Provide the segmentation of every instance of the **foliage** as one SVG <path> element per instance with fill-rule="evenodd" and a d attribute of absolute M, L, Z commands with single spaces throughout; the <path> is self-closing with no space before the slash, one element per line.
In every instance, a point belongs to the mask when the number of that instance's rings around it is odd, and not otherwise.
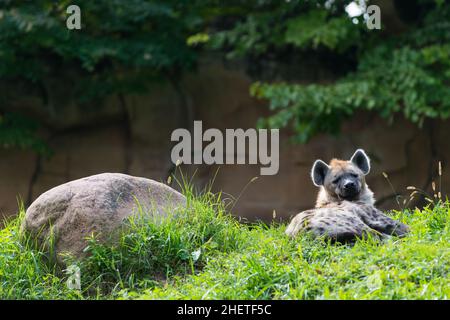
<path fill-rule="evenodd" d="M 450 5 L 434 5 L 424 18 L 404 34 L 391 36 L 375 31 L 363 38 L 361 32 L 347 29 L 343 18 L 331 18 L 324 23 L 325 11 L 309 12 L 298 28 L 288 23 L 285 41 L 303 49 L 308 45 L 314 48 L 322 45 L 325 49 L 348 53 L 357 52 L 356 69 L 339 78 L 334 83 L 305 85 L 284 83 L 264 83 L 256 82 L 251 89 L 251 95 L 270 101 L 270 107 L 274 112 L 272 116 L 260 122 L 260 126 L 293 128 L 295 135 L 295 140 L 303 143 L 319 132 L 337 133 L 343 120 L 348 119 L 358 110 L 369 110 L 391 120 L 398 113 L 402 114 L 409 120 L 420 125 L 428 118 L 448 119 L 450 115 L 450 62 Z"/>
<path fill-rule="evenodd" d="M 159 223 L 134 223 L 131 219 L 129 232 L 123 234 L 116 246 L 101 245 L 92 240 L 88 250 L 92 254 L 88 259 L 80 263 L 82 284 L 81 291 L 69 290 L 66 285 L 66 275 L 47 265 L 43 254 L 21 240 L 18 227 L 23 216 L 9 222 L 0 232 L 0 299 L 221 299 L 448 299 L 450 295 L 449 287 L 450 253 L 448 246 L 450 239 L 450 202 L 440 202 L 422 209 L 399 211 L 392 212 L 393 217 L 407 223 L 411 228 L 411 233 L 402 239 L 392 238 L 381 243 L 373 239 L 358 240 L 354 245 L 335 245 L 303 235 L 295 239 L 288 238 L 284 233 L 286 225 L 275 223 L 268 225 L 260 223 L 249 225 L 240 224 L 225 214 L 220 195 L 205 194 L 194 198 L 188 189 L 187 194 L 193 209 L 176 219 L 170 218 Z"/>
<path fill-rule="evenodd" d="M 119 93 L 127 93 L 145 90 L 150 81 L 165 79 L 174 82 L 186 71 L 195 67 L 197 54 L 202 51 L 219 50 L 229 58 L 246 58 L 252 66 L 263 68 L 266 60 L 278 63 L 303 63 L 312 57 L 335 77 L 334 81 L 325 83 L 320 79 L 308 85 L 282 82 L 266 83 L 257 81 L 250 91 L 254 96 L 269 101 L 274 114 L 260 122 L 260 126 L 287 127 L 294 129 L 296 141 L 304 142 L 319 132 L 338 132 L 341 122 L 350 117 L 358 110 L 371 110 L 389 119 L 399 113 L 419 125 L 427 118 L 449 118 L 449 91 L 450 5 L 442 0 L 395 1 L 398 17 L 407 27 L 399 32 L 391 32 L 388 27 L 381 30 L 367 30 L 363 16 L 350 19 L 345 10 L 350 0 L 287 1 L 269 0 L 230 1 L 206 0 L 185 1 L 173 0 L 100 0 L 96 1 L 82 0 L 77 2 L 82 11 L 82 31 L 71 31 L 66 28 L 67 8 L 71 0 L 5 0 L 0 2 L 0 82 L 26 81 L 40 90 L 48 90 L 48 79 L 62 76 L 76 78 L 73 96 L 85 101 Z M 12 139 L 2 144 L 26 146 L 31 143 Z"/>
<path fill-rule="evenodd" d="M 25 150 L 30 149 L 42 155 L 49 155 L 50 151 L 44 142 L 35 135 L 38 128 L 36 122 L 28 118 L 12 113 L 7 113 L 4 115 L 0 115 L 0 146 L 6 149 L 13 147 L 18 147 Z"/>
<path fill-rule="evenodd" d="M 330 17 L 326 10 L 312 10 L 295 18 L 290 19 L 287 23 L 285 35 L 285 42 L 300 48 L 312 48 L 316 49 L 321 45 L 329 49 L 334 50 L 343 51 L 361 41 L 361 30 L 350 22 L 348 18 L 344 16 L 334 17 Z"/>
<path fill-rule="evenodd" d="M 68 0 L 2 0 L 0 4 L 0 83 L 25 82 L 43 92 L 43 101 L 52 89 L 48 79 L 73 77 L 70 85 L 71 95 L 84 102 L 116 93 L 143 91 L 150 80 L 176 78 L 182 71 L 193 67 L 195 60 L 195 49 L 189 46 L 186 41 L 202 21 L 201 12 L 197 7 L 196 2 L 171 0 L 158 1 L 136 0 L 123 1 L 119 0 L 82 0 L 75 2 L 81 9 L 82 30 L 68 30 L 66 26 L 67 8 L 73 2 Z M 42 146 L 37 146 L 39 139 L 36 133 L 32 134 L 30 129 L 15 121 L 10 121 L 15 127 L 0 125 L 0 141 L 2 146 L 27 147 L 39 152 Z M 16 98 L 3 89 L 0 98 L 5 117 L 24 117 L 5 107 L 6 101 Z M 63 108 L 57 104 L 55 108 Z"/>
<path fill-rule="evenodd" d="M 219 48 L 227 50 L 229 58 L 248 56 L 257 59 L 261 56 L 282 51 L 291 44 L 303 49 L 316 49 L 321 45 L 334 49 L 340 50 L 350 43 L 356 42 L 362 29 L 354 26 L 349 19 L 344 19 L 343 8 L 350 1 L 303 1 L 299 0 L 283 1 L 265 0 L 267 1 L 250 1 L 240 5 L 239 9 L 231 10 L 221 10 L 220 19 L 229 19 L 234 21 L 231 27 L 222 29 L 211 29 L 211 48 Z"/>
<path fill-rule="evenodd" d="M 413 122 L 421 124 L 426 118 L 436 118 L 447 119 L 450 115 L 450 92 L 448 85 L 450 69 L 448 63 L 448 58 L 450 53 L 448 45 L 432 45 L 416 50 L 406 46 L 398 49 L 389 49 L 385 47 L 378 47 L 362 58 L 357 71 L 333 84 L 327 85 L 313 85 L 269 84 L 255 83 L 252 87 L 252 94 L 258 97 L 271 100 L 271 109 L 277 112 L 265 121 L 269 127 L 283 127 L 291 125 L 297 133 L 296 138 L 301 142 L 306 142 L 310 137 L 319 132 L 337 132 L 343 119 L 347 119 L 358 110 L 372 110 L 384 117 L 391 118 L 397 113 L 402 113 L 405 117 Z M 443 58 L 437 61 L 439 54 Z"/>
<path fill-rule="evenodd" d="M 195 5 L 190 6 L 183 2 L 175 1 L 153 1 L 133 0 L 129 1 L 109 0 L 92 1 L 82 0 L 76 3 L 82 10 L 82 32 L 73 31 L 66 29 L 66 9 L 72 2 L 67 0 L 55 2 L 50 0 L 22 1 L 2 1 L 0 31 L 0 76 L 21 76 L 37 82 L 50 72 L 52 67 L 79 65 L 88 72 L 99 71 L 106 69 L 112 73 L 113 69 L 145 67 L 151 68 L 155 72 L 177 68 L 187 67 L 193 63 L 193 54 L 187 45 L 185 39 L 189 32 L 198 22 L 195 12 Z M 53 58 L 57 63 L 50 63 Z"/>

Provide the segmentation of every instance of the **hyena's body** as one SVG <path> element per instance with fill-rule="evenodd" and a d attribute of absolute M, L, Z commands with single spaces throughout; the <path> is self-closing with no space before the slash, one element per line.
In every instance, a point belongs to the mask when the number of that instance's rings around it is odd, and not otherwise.
<path fill-rule="evenodd" d="M 408 232 L 408 227 L 401 222 L 393 220 L 374 207 L 374 195 L 365 182 L 364 176 L 370 171 L 370 161 L 363 150 L 357 150 L 350 161 L 332 160 L 329 166 L 320 160 L 315 161 L 312 171 L 312 178 L 315 185 L 321 188 L 317 200 L 315 209 L 307 210 L 300 213 L 292 220 L 286 231 L 287 235 L 294 236 L 300 232 L 309 231 L 315 236 L 323 236 L 339 242 L 353 241 L 357 238 L 362 238 L 369 233 L 381 238 L 392 235 L 401 236 Z"/>

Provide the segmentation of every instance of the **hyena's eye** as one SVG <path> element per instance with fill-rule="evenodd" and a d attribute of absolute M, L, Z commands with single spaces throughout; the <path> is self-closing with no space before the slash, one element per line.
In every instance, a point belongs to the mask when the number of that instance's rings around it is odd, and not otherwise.
<path fill-rule="evenodd" d="M 341 177 L 339 177 L 335 178 L 332 182 L 333 184 L 337 184 L 339 182 L 340 178 Z"/>
<path fill-rule="evenodd" d="M 359 177 L 358 176 L 358 175 L 354 173 L 353 173 L 349 175 L 352 177 L 355 178 Z"/>

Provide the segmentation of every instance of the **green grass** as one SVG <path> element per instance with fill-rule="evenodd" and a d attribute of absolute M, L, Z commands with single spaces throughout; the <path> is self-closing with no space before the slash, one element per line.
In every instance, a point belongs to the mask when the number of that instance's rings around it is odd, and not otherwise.
<path fill-rule="evenodd" d="M 355 245 L 335 245 L 319 240 L 314 240 L 305 235 L 293 240 L 284 235 L 285 224 L 266 225 L 261 223 L 248 225 L 240 224 L 227 214 L 219 196 L 208 193 L 193 198 L 191 191 L 186 191 L 191 208 L 175 217 L 169 217 L 158 223 L 147 222 L 140 214 L 129 222 L 131 231 L 122 236 L 119 243 L 113 247 L 101 245 L 91 238 L 88 250 L 91 254 L 89 258 L 78 264 L 82 280 L 81 291 L 67 289 L 67 275 L 57 268 L 47 265 L 44 254 L 20 240 L 19 228 L 21 217 L 11 220 L 0 232 L 0 299 L 450 299 L 450 206 L 449 202 L 413 211 L 393 212 L 394 217 L 408 224 L 411 228 L 411 233 L 403 239 L 393 238 L 382 243 L 369 239 L 357 241 Z"/>

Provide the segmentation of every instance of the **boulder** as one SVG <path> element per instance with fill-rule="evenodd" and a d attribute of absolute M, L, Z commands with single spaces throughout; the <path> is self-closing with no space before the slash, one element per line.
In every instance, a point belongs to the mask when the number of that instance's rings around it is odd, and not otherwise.
<path fill-rule="evenodd" d="M 84 250 L 87 244 L 86 238 L 94 234 L 99 241 L 113 241 L 128 217 L 142 212 L 147 216 L 152 218 L 164 216 L 168 213 L 180 210 L 186 206 L 186 200 L 183 195 L 166 185 L 149 179 L 137 177 L 116 173 L 104 173 L 72 181 L 56 187 L 44 193 L 33 202 L 28 209 L 21 227 L 24 233 L 34 239 L 39 247 L 56 255 L 57 262 L 63 263 L 63 255 L 68 253 L 75 258 L 81 258 L 85 255 Z"/>

